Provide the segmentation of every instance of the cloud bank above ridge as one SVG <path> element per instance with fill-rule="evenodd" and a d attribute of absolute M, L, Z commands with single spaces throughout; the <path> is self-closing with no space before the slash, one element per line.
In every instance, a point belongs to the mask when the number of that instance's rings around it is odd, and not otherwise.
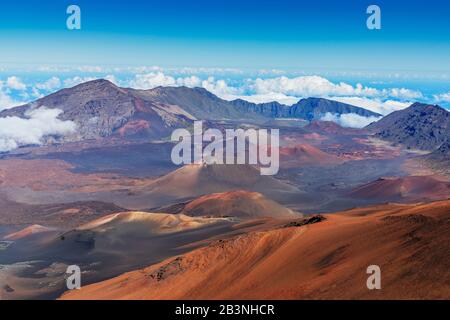
<path fill-rule="evenodd" d="M 362 128 L 368 125 L 373 122 L 379 121 L 382 117 L 365 117 L 354 113 L 342 114 L 342 115 L 330 113 L 328 112 L 319 120 L 324 121 L 331 121 L 337 123 L 343 127 L 358 128 Z"/>
<path fill-rule="evenodd" d="M 108 74 L 98 74 L 107 70 L 100 67 L 79 67 L 77 70 L 81 75 L 53 75 L 48 78 L 33 83 L 27 82 L 16 76 L 11 76 L 4 80 L 0 80 L 0 110 L 34 100 L 62 88 L 71 87 L 84 82 L 104 77 L 119 86 L 140 89 L 150 89 L 160 86 L 175 86 L 202 87 L 226 100 L 242 99 L 256 103 L 276 101 L 288 105 L 294 104 L 300 99 L 310 97 L 322 97 L 358 106 L 384 115 L 408 107 L 412 102 L 419 100 L 427 102 L 436 101 L 448 101 L 448 93 L 440 93 L 428 97 L 418 90 L 396 86 L 388 87 L 386 83 L 371 81 L 374 85 L 365 85 L 359 82 L 353 84 L 342 81 L 332 81 L 322 75 L 306 75 L 288 76 L 283 70 L 259 70 L 249 75 L 238 69 L 210 68 L 174 68 L 148 67 L 110 68 Z M 56 72 L 58 69 L 46 69 L 46 72 Z M 351 120 L 343 123 L 353 123 Z"/>
<path fill-rule="evenodd" d="M 76 126 L 74 122 L 70 121 L 63 121 L 57 118 L 62 112 L 62 110 L 56 109 L 51 109 L 44 107 L 29 110 L 25 114 L 26 118 L 10 117 L 0 118 L 0 152 L 5 152 L 10 151 L 24 145 L 41 145 L 45 136 L 53 135 L 62 136 L 72 133 L 76 130 Z"/>

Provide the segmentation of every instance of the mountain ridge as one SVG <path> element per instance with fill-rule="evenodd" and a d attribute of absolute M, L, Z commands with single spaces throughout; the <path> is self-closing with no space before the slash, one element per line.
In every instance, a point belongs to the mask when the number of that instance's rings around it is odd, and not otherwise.
<path fill-rule="evenodd" d="M 292 106 L 283 105 L 277 102 L 272 102 L 257 104 L 240 99 L 229 101 L 220 98 L 204 88 L 174 87 L 158 87 L 147 90 L 141 90 L 129 88 L 122 88 L 105 79 L 100 79 L 83 83 L 73 87 L 60 90 L 37 100 L 23 105 L 1 111 L 0 118 L 11 116 L 26 118 L 26 112 L 43 106 L 63 110 L 58 118 L 64 121 L 71 120 L 77 125 L 77 132 L 61 138 L 56 142 L 78 141 L 103 138 L 116 135 L 137 138 L 161 138 L 166 137 L 176 128 L 189 127 L 194 120 L 230 121 L 243 120 L 250 123 L 265 123 L 268 119 L 279 118 L 295 118 L 309 120 L 319 120 L 321 116 L 328 112 L 337 114 L 348 113 L 354 113 L 364 116 L 379 115 L 365 109 L 322 98 L 311 98 L 303 99 Z"/>
<path fill-rule="evenodd" d="M 58 118 L 65 121 L 69 120 L 75 122 L 78 131 L 74 134 L 68 136 L 61 142 L 104 138 L 115 134 L 120 135 L 128 134 L 126 128 L 120 134 L 119 129 L 123 128 L 126 124 L 138 126 L 138 132 L 131 132 L 135 135 L 158 137 L 169 134 L 173 128 L 184 127 L 192 121 L 187 114 L 162 104 L 144 100 L 134 96 L 128 91 L 115 85 L 109 81 L 101 79 L 83 83 L 71 88 L 63 89 L 30 103 L 0 112 L 0 117 L 14 116 L 24 118 L 28 110 L 37 109 L 44 106 L 48 108 L 56 108 L 63 111 Z"/>
<path fill-rule="evenodd" d="M 395 144 L 400 144 L 410 148 L 424 150 L 434 150 L 440 147 L 450 135 L 450 112 L 443 108 L 437 105 L 432 105 L 420 103 L 414 103 L 408 108 L 391 113 L 378 121 L 368 125 L 366 128 L 375 134 L 376 137 L 389 141 Z"/>

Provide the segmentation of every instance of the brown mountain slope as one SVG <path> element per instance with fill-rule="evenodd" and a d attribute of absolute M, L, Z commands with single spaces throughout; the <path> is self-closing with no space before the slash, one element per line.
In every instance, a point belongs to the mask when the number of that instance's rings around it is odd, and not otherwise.
<path fill-rule="evenodd" d="M 180 86 L 182 87 L 158 87 L 148 90 L 140 90 L 128 89 L 130 93 L 146 101 L 153 101 L 165 105 L 176 106 L 198 119 L 209 120 L 238 119 L 245 119 L 251 121 L 263 121 L 267 117 L 254 112 L 249 116 L 246 109 L 235 105 L 229 101 L 224 100 L 220 98 L 203 88 L 191 88 Z"/>
<path fill-rule="evenodd" d="M 450 134 L 450 112 L 436 105 L 430 105 L 419 103 L 415 103 L 405 109 L 393 112 L 380 120 L 371 124 L 365 128 L 373 132 L 377 137 L 391 142 L 395 144 L 400 144 L 409 148 L 425 150 L 434 150 L 447 140 Z"/>
<path fill-rule="evenodd" d="M 419 157 L 419 161 L 425 162 L 426 165 L 438 172 L 442 173 L 450 178 L 450 136 L 438 149 L 426 155 Z"/>
<path fill-rule="evenodd" d="M 330 165 L 334 165 L 339 164 L 343 162 L 342 160 L 335 156 L 322 151 L 319 149 L 308 144 L 298 144 L 293 146 L 281 147 L 279 153 L 280 151 L 280 158 L 281 166 L 285 168 L 293 168 L 301 166 L 313 166 Z"/>
<path fill-rule="evenodd" d="M 341 127 L 340 125 L 334 122 L 328 121 L 312 121 L 311 123 L 304 127 L 304 129 L 309 131 L 311 132 L 324 134 L 335 135 L 350 135 L 364 131 L 362 129 L 348 128 Z"/>
<path fill-rule="evenodd" d="M 217 222 L 217 220 L 188 217 L 184 215 L 171 215 L 160 213 L 136 212 L 124 212 L 106 216 L 88 223 L 76 229 L 79 230 L 89 230 L 93 232 L 116 232 L 119 230 L 123 235 L 123 229 L 127 229 L 127 232 L 135 233 L 139 230 L 147 234 L 153 233 L 153 234 L 177 232 L 193 228 L 197 228 L 207 224 Z"/>
<path fill-rule="evenodd" d="M 7 246 L 7 250 L 0 250 L 0 263 L 9 267 L 1 270 L 0 278 L 6 274 L 6 278 L 0 279 L 0 299 L 55 299 L 66 290 L 65 273 L 68 265 L 77 264 L 83 271 L 83 284 L 94 283 L 117 276 L 125 272 L 157 263 L 175 255 L 181 254 L 210 243 L 210 239 L 216 236 L 222 237 L 243 232 L 243 228 L 250 228 L 251 224 L 241 224 L 222 218 L 189 217 L 182 214 L 178 215 L 142 212 L 122 212 L 103 217 L 66 232 L 62 230 L 50 230 L 35 226 L 13 233 L 15 230 L 2 233 L 10 237 L 0 240 L 0 248 Z M 6 292 L 1 288 L 6 284 L 14 291 Z M 14 267 L 24 265 L 22 271 Z"/>
<path fill-rule="evenodd" d="M 211 165 L 203 164 L 190 164 L 182 167 L 149 183 L 134 190 L 135 194 L 128 199 L 124 199 L 120 204 L 124 206 L 138 209 L 161 206 L 171 203 L 186 201 L 202 195 L 221 192 L 244 189 L 250 191 L 258 192 L 273 199 L 279 199 L 285 196 L 290 196 L 301 193 L 297 188 L 287 183 L 270 176 L 262 176 L 258 168 L 250 165 L 237 165 L 215 164 Z"/>
<path fill-rule="evenodd" d="M 0 111 L 0 118 L 15 116 L 27 119 L 27 112 L 36 108 L 45 107 L 62 111 L 58 118 L 65 121 L 73 121 L 76 126 L 76 132 L 63 136 L 49 136 L 45 142 L 70 142 L 111 137 L 154 139 L 165 138 L 169 136 L 175 128 L 184 127 L 190 127 L 193 120 L 243 120 L 247 122 L 263 123 L 274 118 L 295 118 L 308 119 L 317 118 L 327 112 L 340 114 L 345 113 L 356 113 L 362 115 L 374 115 L 374 113 L 365 109 L 331 100 L 313 98 L 303 99 L 296 104 L 290 107 L 276 103 L 256 104 L 225 101 L 203 88 L 173 87 L 159 87 L 148 90 L 137 90 L 129 88 L 121 88 L 107 80 L 99 79 L 80 84 L 71 88 L 66 88 L 27 104 L 6 110 Z"/>
<path fill-rule="evenodd" d="M 0 225 L 44 225 L 63 229 L 72 228 L 109 214 L 113 213 L 127 211 L 111 203 L 96 201 L 83 201 L 67 203 L 43 204 L 38 205 L 21 203 L 10 200 L 2 194 L 0 194 L 0 206 L 2 209 L 0 216 Z"/>
<path fill-rule="evenodd" d="M 356 209 L 338 214 L 327 215 L 325 221 L 300 227 L 293 226 L 240 235 L 228 240 L 218 242 L 138 271 L 131 272 L 109 280 L 84 287 L 80 290 L 69 292 L 62 296 L 63 299 L 373 299 L 450 299 L 450 273 L 450 200 L 426 204 L 406 205 L 387 205 Z M 367 277 L 366 270 L 369 265 L 377 265 L 381 267 L 382 290 L 368 290 L 366 286 Z"/>
<path fill-rule="evenodd" d="M 384 177 L 377 180 L 356 188 L 350 192 L 350 196 L 355 198 L 372 199 L 382 199 L 386 201 L 395 201 L 406 200 L 413 201 L 446 199 L 450 198 L 450 181 L 444 181 L 432 176 L 407 176 L 405 177 Z"/>
<path fill-rule="evenodd" d="M 25 238 L 36 234 L 54 231 L 55 229 L 39 225 L 32 225 L 13 233 L 7 235 L 3 237 L 3 239 L 8 240 L 17 240 Z"/>
<path fill-rule="evenodd" d="M 243 190 L 210 194 L 198 198 L 186 203 L 172 206 L 166 208 L 167 212 L 184 214 L 188 216 L 226 217 L 236 217 L 242 219 L 251 219 L 263 217 L 282 218 L 292 218 L 299 217 L 301 215 L 265 197 L 261 194 L 256 192 L 251 192 Z"/>
<path fill-rule="evenodd" d="M 63 138 L 63 142 L 102 138 L 114 135 L 141 138 L 168 136 L 174 128 L 189 126 L 194 117 L 177 106 L 171 106 L 158 102 L 145 100 L 132 94 L 130 90 L 121 88 L 106 80 L 99 79 L 80 84 L 74 87 L 61 90 L 28 104 L 0 112 L 0 117 L 15 116 L 23 118 L 28 110 L 44 106 L 48 108 L 56 108 L 62 110 L 60 120 L 72 120 L 77 126 L 77 132 Z"/>

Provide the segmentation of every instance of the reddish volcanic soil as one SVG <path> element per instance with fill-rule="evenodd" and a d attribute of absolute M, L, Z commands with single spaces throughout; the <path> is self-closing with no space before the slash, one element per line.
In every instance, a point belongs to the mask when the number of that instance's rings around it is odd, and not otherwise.
<path fill-rule="evenodd" d="M 30 205 L 9 200 L 0 194 L 0 206 L 2 209 L 0 216 L 0 225 L 6 226 L 23 225 L 44 225 L 64 229 L 73 228 L 108 214 L 125 211 L 127 210 L 109 203 L 94 201 L 77 202 L 69 203 L 41 205 Z"/>
<path fill-rule="evenodd" d="M 11 234 L 6 235 L 3 239 L 8 240 L 17 240 L 22 239 L 28 237 L 32 235 L 46 232 L 53 231 L 54 229 L 46 227 L 39 225 L 32 225 L 30 226 L 18 231 Z"/>
<path fill-rule="evenodd" d="M 418 201 L 424 199 L 430 200 L 447 199 L 450 197 L 450 182 L 441 180 L 432 176 L 408 176 L 406 177 L 384 177 L 355 189 L 350 194 L 350 196 L 356 198 L 372 199 L 397 200 L 402 200 Z"/>
<path fill-rule="evenodd" d="M 170 203 L 182 202 L 193 198 L 207 194 L 229 191 L 239 189 L 244 189 L 261 193 L 273 199 L 296 195 L 302 192 L 294 186 L 270 176 L 261 175 L 259 169 L 250 165 L 237 165 L 215 164 L 211 165 L 203 164 L 191 164 L 184 166 L 142 186 L 133 189 L 133 195 L 127 199 L 121 199 L 120 205 L 127 208 L 138 209 L 161 206 Z"/>
<path fill-rule="evenodd" d="M 328 121 L 314 121 L 304 127 L 304 129 L 313 132 L 325 134 L 338 135 L 351 135 L 364 132 L 365 131 L 361 129 L 349 128 L 345 128 L 334 122 Z"/>
<path fill-rule="evenodd" d="M 73 172 L 74 166 L 64 161 L 58 160 L 43 159 L 35 160 L 25 160 L 16 159 L 12 160 L 0 160 L 0 187 L 5 188 L 28 188 L 37 191 L 54 191 L 69 190 L 75 192 L 109 191 L 121 188 L 125 186 L 132 187 L 142 184 L 145 179 L 133 179 L 120 176 L 121 175 L 107 173 L 95 174 L 81 174 Z"/>
<path fill-rule="evenodd" d="M 149 130 L 150 126 L 149 122 L 144 120 L 134 120 L 136 121 L 131 121 L 127 123 L 122 127 L 118 130 L 119 134 L 123 137 L 125 136 L 137 134 L 140 132 Z"/>
<path fill-rule="evenodd" d="M 186 215 L 191 216 L 228 217 L 249 218 L 269 217 L 276 218 L 292 218 L 299 217 L 299 214 L 289 209 L 282 206 L 259 193 L 240 190 L 235 191 L 205 195 L 194 200 L 185 205 L 181 212 Z"/>
<path fill-rule="evenodd" d="M 298 144 L 294 146 L 284 147 L 280 147 L 280 156 L 281 166 L 287 168 L 293 168 L 301 166 L 314 166 L 333 165 L 342 163 L 343 161 L 337 157 L 333 155 L 324 152 L 319 149 L 308 144 Z"/>
<path fill-rule="evenodd" d="M 86 286 L 79 290 L 65 293 L 61 299 L 450 299 L 450 291 L 450 200 L 425 204 L 405 205 L 395 204 L 356 209 L 336 214 L 325 215 L 326 220 L 306 225 L 292 223 L 266 231 L 256 231 L 217 241 L 207 246 L 167 260 L 144 269 L 127 273 L 109 280 Z M 378 265 L 381 269 L 381 290 L 367 290 L 366 283 L 368 277 L 366 270 L 369 265 Z"/>

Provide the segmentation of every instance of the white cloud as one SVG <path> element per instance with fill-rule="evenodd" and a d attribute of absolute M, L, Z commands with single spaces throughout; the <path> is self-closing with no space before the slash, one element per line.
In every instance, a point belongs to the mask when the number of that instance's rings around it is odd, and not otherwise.
<path fill-rule="evenodd" d="M 37 83 L 35 87 L 40 90 L 51 91 L 57 89 L 61 87 L 61 80 L 57 77 L 53 76 L 55 77 L 53 77 L 42 83 Z"/>
<path fill-rule="evenodd" d="M 450 90 L 449 92 L 440 94 L 438 95 L 434 95 L 434 99 L 438 102 L 450 102 Z"/>
<path fill-rule="evenodd" d="M 5 83 L 2 81 L 0 81 L 0 111 L 6 109 L 19 105 L 21 103 L 13 98 L 4 90 L 5 88 Z"/>
<path fill-rule="evenodd" d="M 291 78 L 284 76 L 265 79 L 258 78 L 254 79 L 247 79 L 233 86 L 226 79 L 217 79 L 211 76 L 203 80 L 194 75 L 176 78 L 161 71 L 138 74 L 130 81 L 126 82 L 128 86 L 139 89 L 150 89 L 159 86 L 177 86 L 202 87 L 223 99 L 228 100 L 241 99 L 257 103 L 276 101 L 288 105 L 294 104 L 302 97 L 324 97 L 358 106 L 384 115 L 407 107 L 412 103 L 398 100 L 413 99 L 423 97 L 421 92 L 404 88 L 396 88 L 378 89 L 358 84 L 353 86 L 344 82 L 334 83 L 325 78 L 318 76 L 302 76 Z M 389 99 L 390 96 L 397 100 Z"/>
<path fill-rule="evenodd" d="M 31 90 L 31 94 L 33 98 L 38 99 L 39 99 L 45 96 L 44 94 L 39 91 L 40 90 L 35 87 L 34 86 Z"/>
<path fill-rule="evenodd" d="M 327 79 L 319 76 L 303 76 L 292 78 L 283 76 L 281 77 L 266 79 L 257 78 L 251 82 L 250 87 L 254 92 L 259 94 L 270 93 L 281 93 L 289 95 L 305 97 L 317 97 L 334 95 L 339 96 L 375 96 L 379 94 L 379 90 L 375 89 L 376 88 L 364 87 L 361 83 L 355 86 L 342 82 L 338 84 L 333 83 Z"/>
<path fill-rule="evenodd" d="M 76 76 L 72 78 L 68 78 L 63 81 L 64 87 L 72 87 L 82 83 L 98 79 L 97 77 L 84 77 Z"/>
<path fill-rule="evenodd" d="M 21 80 L 21 79 L 15 76 L 11 76 L 7 78 L 6 83 L 6 87 L 7 87 L 14 90 L 18 90 L 23 91 L 21 90 L 26 90 L 26 86 Z"/>
<path fill-rule="evenodd" d="M 224 99 L 230 100 L 234 98 L 233 97 L 242 93 L 242 89 L 237 87 L 233 87 L 229 86 L 227 82 L 223 79 L 217 80 L 213 77 L 208 77 L 208 79 L 201 82 L 201 86 L 207 90 L 215 94 Z"/>
<path fill-rule="evenodd" d="M 63 86 L 67 88 L 76 86 L 77 85 L 87 82 L 100 79 L 105 79 L 119 86 L 120 82 L 114 75 L 107 75 L 103 77 L 95 77 L 89 76 L 83 77 L 77 76 L 70 78 L 65 79 L 63 82 Z"/>
<path fill-rule="evenodd" d="M 401 110 L 406 108 L 410 106 L 413 102 L 402 102 L 394 100 L 389 100 L 383 101 L 380 99 L 375 98 L 371 99 L 362 97 L 330 97 L 330 99 L 360 107 L 383 115 L 386 115 L 394 111 Z"/>
<path fill-rule="evenodd" d="M 63 121 L 57 118 L 62 112 L 62 110 L 56 109 L 51 109 L 44 107 L 39 107 L 41 108 L 28 110 L 25 115 L 28 118 L 10 117 L 0 118 L 0 152 L 10 151 L 23 145 L 34 144 L 42 145 L 42 140 L 45 136 L 52 135 L 56 135 L 63 136 L 74 132 L 76 128 L 75 124 L 71 121 Z"/>
<path fill-rule="evenodd" d="M 0 111 L 6 109 L 16 106 L 20 104 L 20 102 L 16 101 L 7 94 L 1 90 L 0 91 Z"/>
<path fill-rule="evenodd" d="M 135 75 L 133 79 L 127 83 L 127 86 L 137 89 L 151 89 L 160 86 L 177 86 L 198 87 L 202 85 L 202 80 L 198 77 L 193 75 L 186 77 L 180 77 L 176 78 L 165 74 L 162 72 L 150 72 L 152 73 L 140 74 Z"/>
<path fill-rule="evenodd" d="M 246 95 L 231 96 L 231 99 L 227 99 L 225 98 L 223 99 L 229 100 L 240 99 L 255 103 L 264 103 L 276 101 L 282 104 L 290 106 L 298 102 L 300 99 L 296 97 L 290 96 L 285 95 L 281 93 L 270 93 L 266 94 L 258 94 L 246 96 Z"/>
<path fill-rule="evenodd" d="M 404 102 L 388 99 L 389 95 L 399 99 L 412 99 L 422 97 L 420 92 L 404 88 L 378 89 L 364 86 L 360 84 L 353 86 L 342 82 L 335 84 L 324 78 L 317 76 L 302 76 L 294 78 L 281 77 L 266 79 L 247 79 L 245 83 L 239 87 L 231 87 L 223 80 L 215 80 L 212 78 L 202 82 L 202 86 L 222 98 L 227 100 L 231 100 L 239 98 L 256 103 L 276 101 L 284 104 L 291 105 L 295 103 L 302 97 L 323 97 L 361 107 L 385 115 L 397 110 L 404 109 L 413 103 L 409 102 Z"/>
<path fill-rule="evenodd" d="M 44 94 L 40 92 L 43 91 L 47 93 L 51 91 L 53 91 L 60 88 L 62 84 L 60 79 L 58 77 L 54 76 L 47 80 L 48 81 L 38 83 L 33 87 L 31 89 L 31 95 L 35 98 L 40 98 L 44 96 Z"/>
<path fill-rule="evenodd" d="M 285 76 L 280 77 L 265 79 L 258 78 L 253 80 L 251 79 L 248 80 L 248 88 L 257 94 L 280 93 L 291 96 L 306 97 L 352 96 L 355 97 L 376 97 L 386 99 L 390 97 L 400 99 L 415 99 L 424 97 L 420 91 L 403 88 L 397 88 L 381 89 L 365 86 L 360 83 L 353 85 L 344 82 L 334 83 L 320 76 L 301 76 L 293 78 L 289 78 Z"/>
<path fill-rule="evenodd" d="M 354 85 L 343 82 L 333 82 L 324 77 L 316 75 L 301 75 L 294 77 L 282 76 L 283 70 L 257 70 L 255 74 L 261 77 L 252 78 L 216 78 L 212 76 L 206 78 L 206 74 L 219 74 L 223 76 L 227 73 L 242 74 L 243 70 L 226 68 L 162 68 L 157 66 L 139 67 L 112 67 L 82 66 L 80 67 L 66 67 L 70 70 L 83 71 L 84 75 L 80 75 L 63 80 L 55 76 L 44 82 L 28 87 L 17 76 L 12 76 L 4 81 L 0 81 L 0 109 L 20 104 L 14 99 L 26 100 L 31 98 L 35 99 L 63 87 L 72 87 L 79 84 L 97 79 L 104 78 L 119 86 L 140 89 L 150 89 L 160 86 L 175 86 L 202 87 L 223 99 L 232 100 L 240 98 L 252 102 L 259 103 L 275 101 L 288 105 L 292 105 L 302 98 L 311 97 L 322 97 L 351 104 L 385 115 L 393 111 L 408 107 L 414 99 L 423 98 L 422 92 L 405 88 L 387 88 L 381 89 L 368 86 L 359 83 Z M 435 101 L 450 101 L 450 92 L 434 96 Z M 114 73 L 119 72 L 131 72 L 130 78 L 115 77 Z M 22 93 L 12 92 L 10 91 L 20 89 Z M 103 77 L 94 73 L 103 72 Z M 105 75 L 109 69 L 112 74 Z"/>
<path fill-rule="evenodd" d="M 331 121 L 337 123 L 343 127 L 358 128 L 362 128 L 373 122 L 377 121 L 383 117 L 365 117 L 354 113 L 340 114 L 327 113 L 319 120 L 326 121 Z"/>
<path fill-rule="evenodd" d="M 178 86 L 196 87 L 200 87 L 202 82 L 200 78 L 196 76 L 191 76 L 187 77 L 181 78 L 177 78 L 176 82 Z"/>
<path fill-rule="evenodd" d="M 420 91 L 412 90 L 404 88 L 393 88 L 386 91 L 388 92 L 384 91 L 386 95 L 390 96 L 391 97 L 402 99 L 419 99 L 423 97 L 423 95 Z"/>
<path fill-rule="evenodd" d="M 176 84 L 176 80 L 172 76 L 167 76 L 161 72 L 150 72 L 152 73 L 141 74 L 137 74 L 133 80 L 131 80 L 130 85 L 132 88 L 139 89 L 151 89 L 160 86 L 173 86 Z"/>
<path fill-rule="evenodd" d="M 113 75 L 108 75 L 103 78 L 111 82 L 116 85 L 119 85 L 119 80 Z"/>

